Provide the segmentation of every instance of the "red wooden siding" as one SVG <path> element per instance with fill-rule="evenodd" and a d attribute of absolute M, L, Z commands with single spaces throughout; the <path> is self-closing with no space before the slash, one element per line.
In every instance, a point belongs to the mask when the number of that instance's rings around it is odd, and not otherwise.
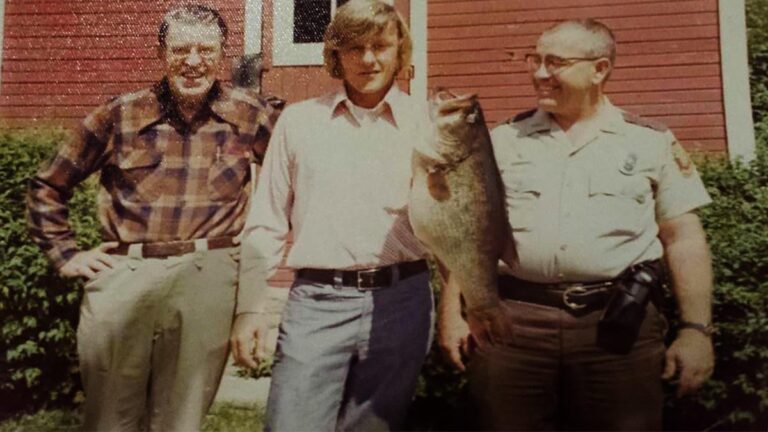
<path fill-rule="evenodd" d="M 721 80 L 717 0 L 537 0 L 428 0 L 428 85 L 449 87 L 460 92 L 474 92 L 479 94 L 488 117 L 493 123 L 535 106 L 530 80 L 522 60 L 525 53 L 533 49 L 538 35 L 557 20 L 592 17 L 601 20 L 614 30 L 618 43 L 616 68 L 608 84 L 607 92 L 614 103 L 635 113 L 659 120 L 671 127 L 686 147 L 700 151 L 726 152 L 725 121 Z"/>
<path fill-rule="evenodd" d="M 134 0 L 117 2 L 98 0 L 5 0 L 5 28 L 0 96 L 0 119 L 7 123 L 53 122 L 71 125 L 79 120 L 96 106 L 119 94 L 147 86 L 162 76 L 162 68 L 156 54 L 158 25 L 165 11 L 178 2 L 169 0 Z M 229 37 L 225 53 L 230 59 L 242 55 L 244 0 L 201 1 L 218 8 L 226 19 L 229 29 Z M 231 62 L 226 61 L 228 70 Z M 228 76 L 228 71 L 221 76 Z"/>

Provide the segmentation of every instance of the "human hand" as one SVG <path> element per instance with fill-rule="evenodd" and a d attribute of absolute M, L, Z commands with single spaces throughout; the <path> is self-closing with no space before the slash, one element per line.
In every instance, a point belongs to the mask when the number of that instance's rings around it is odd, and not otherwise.
<path fill-rule="evenodd" d="M 460 310 L 450 312 L 445 310 L 441 310 L 438 319 L 438 344 L 445 358 L 456 368 L 461 371 L 465 371 L 465 365 L 461 356 L 469 356 L 471 349 L 471 336 L 468 324 L 461 315 Z"/>
<path fill-rule="evenodd" d="M 467 322 L 472 336 L 478 346 L 483 347 L 489 344 L 500 344 L 509 339 L 511 335 L 511 329 L 506 318 L 501 303 L 493 306 L 482 308 L 477 308 L 467 312 Z"/>
<path fill-rule="evenodd" d="M 667 350 L 666 355 L 665 369 L 662 375 L 662 379 L 670 379 L 677 374 L 679 377 L 676 395 L 680 397 L 693 393 L 710 377 L 714 368 L 714 353 L 711 338 L 693 329 L 681 329 L 677 338 Z"/>
<path fill-rule="evenodd" d="M 114 259 L 106 252 L 118 246 L 118 242 L 106 242 L 90 250 L 78 252 L 72 258 L 59 268 L 59 275 L 66 277 L 74 277 L 83 276 L 89 279 L 93 279 L 97 273 L 114 267 L 115 263 Z"/>
<path fill-rule="evenodd" d="M 257 368 L 260 361 L 266 358 L 266 339 L 269 328 L 265 313 L 243 313 L 236 316 L 230 335 L 230 343 L 235 364 L 252 368 Z"/>

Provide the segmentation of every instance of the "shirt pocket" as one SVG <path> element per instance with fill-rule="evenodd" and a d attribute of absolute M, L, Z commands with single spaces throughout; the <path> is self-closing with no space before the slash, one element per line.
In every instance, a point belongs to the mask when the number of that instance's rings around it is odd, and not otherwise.
<path fill-rule="evenodd" d="M 117 163 L 120 173 L 120 177 L 119 188 L 122 193 L 123 197 L 129 201 L 140 202 L 151 202 L 157 200 L 161 194 L 161 183 L 163 176 L 161 163 L 163 159 L 162 153 L 156 150 L 144 149 L 127 149 L 119 154 Z"/>
<path fill-rule="evenodd" d="M 236 200 L 242 192 L 250 172 L 249 159 L 243 154 L 221 154 L 215 158 L 213 163 L 209 171 L 208 182 L 208 192 L 211 200 L 219 202 Z"/>
<path fill-rule="evenodd" d="M 617 170 L 616 172 L 598 172 L 591 174 L 589 182 L 589 200 L 590 212 L 595 216 L 591 222 L 600 225 L 601 232 L 607 230 L 609 234 L 637 236 L 643 229 L 642 223 L 646 214 L 652 211 L 653 200 L 650 180 L 642 174 L 625 174 Z"/>
<path fill-rule="evenodd" d="M 505 190 L 505 194 L 508 216 L 513 232 L 526 231 L 530 231 L 533 226 L 536 219 L 539 206 L 539 201 L 543 191 L 543 184 L 533 170 L 531 166 L 511 167 L 502 174 Z"/>

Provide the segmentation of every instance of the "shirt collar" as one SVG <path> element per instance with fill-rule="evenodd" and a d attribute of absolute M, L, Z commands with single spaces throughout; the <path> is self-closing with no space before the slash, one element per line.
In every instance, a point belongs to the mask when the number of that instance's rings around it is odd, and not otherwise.
<path fill-rule="evenodd" d="M 142 115 L 139 129 L 142 130 L 163 120 L 167 119 L 172 120 L 184 121 L 178 111 L 177 105 L 171 93 L 167 78 L 164 78 L 152 87 L 151 95 L 155 99 L 154 103 L 150 104 L 146 107 L 144 115 Z M 230 124 L 238 130 L 242 130 L 246 129 L 248 125 L 234 115 L 231 108 L 234 102 L 232 99 L 231 89 L 225 89 L 217 79 L 208 93 L 203 107 L 204 115 L 213 115 L 223 121 Z"/>
<path fill-rule="evenodd" d="M 381 116 L 398 128 L 402 124 L 406 104 L 405 95 L 394 83 L 381 102 L 372 110 L 380 110 Z M 334 118 L 347 113 L 354 118 L 354 114 L 349 110 L 352 103 L 348 96 L 345 88 L 342 85 L 333 95 L 331 106 L 332 108 L 331 116 Z"/>
<path fill-rule="evenodd" d="M 603 104 L 593 120 L 592 120 L 599 130 L 611 133 L 620 133 L 625 122 L 623 118 L 622 111 L 613 105 L 607 97 L 604 97 Z M 530 135 L 534 133 L 549 132 L 560 128 L 549 113 L 539 108 L 524 126 L 523 131 L 523 135 Z"/>

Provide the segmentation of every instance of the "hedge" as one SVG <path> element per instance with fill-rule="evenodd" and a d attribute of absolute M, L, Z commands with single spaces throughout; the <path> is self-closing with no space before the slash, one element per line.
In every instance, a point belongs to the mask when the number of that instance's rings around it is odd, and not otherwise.
<path fill-rule="evenodd" d="M 61 279 L 50 269 L 47 260 L 27 235 L 24 201 L 29 177 L 51 156 L 55 147 L 70 136 L 62 129 L 35 129 L 31 130 L 0 131 L 0 318 L 0 402 L 0 414 L 64 403 L 69 405 L 77 401 L 80 387 L 77 368 L 74 331 L 80 299 L 80 285 L 74 281 Z M 99 240 L 95 213 L 94 187 L 90 185 L 77 192 L 71 202 L 73 224 L 79 235 L 78 242 L 86 248 Z"/>

